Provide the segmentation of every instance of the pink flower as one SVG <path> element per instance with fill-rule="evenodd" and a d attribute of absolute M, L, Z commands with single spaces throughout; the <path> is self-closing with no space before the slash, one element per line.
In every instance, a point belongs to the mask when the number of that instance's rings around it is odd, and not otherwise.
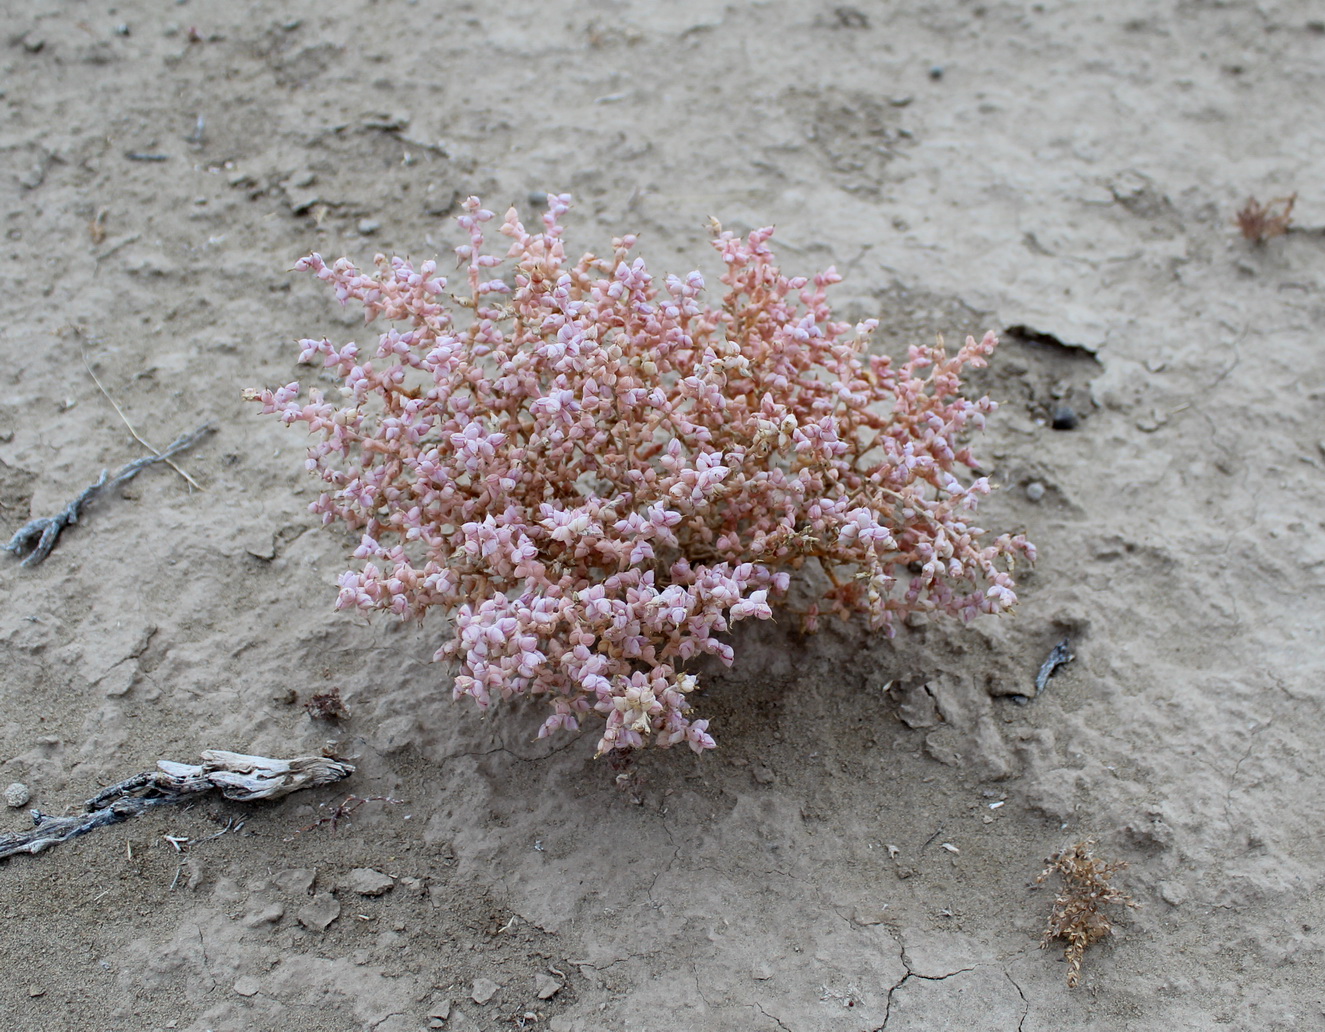
<path fill-rule="evenodd" d="M 798 616 L 808 632 L 825 618 L 861 616 L 888 635 L 906 612 L 944 613 L 964 620 L 1015 606 L 1015 563 L 1034 560 L 1035 548 L 1019 534 L 988 538 L 969 522 L 990 483 L 962 477 L 977 464 L 966 440 L 997 406 L 961 395 L 961 373 L 985 363 L 998 342 L 990 333 L 957 349 L 916 345 L 901 364 L 869 350 L 876 319 L 852 325 L 834 319 L 827 293 L 841 278 L 833 268 L 812 277 L 784 275 L 773 259 L 770 228 L 714 239 L 724 266 L 720 307 L 710 307 L 699 272 L 656 280 L 624 234 L 600 257 L 567 258 L 561 221 L 572 199 L 554 193 L 532 233 L 512 208 L 501 221 L 502 251 L 489 251 L 484 230 L 496 217 L 470 196 L 457 220 L 465 237 L 455 249 L 469 287 L 449 286 L 434 262 L 378 256 L 371 272 L 312 253 L 295 264 L 384 326 L 374 347 L 301 339 L 298 360 L 319 365 L 341 390 L 303 394 L 297 382 L 247 395 L 286 424 L 302 423 L 313 438 L 305 466 L 326 488 L 309 510 L 356 533 L 362 569 L 341 574 L 336 605 L 419 617 L 435 606 L 450 614 L 453 637 L 435 655 L 456 667 L 454 690 L 485 708 L 496 698 L 541 695 L 553 710 L 538 735 L 577 730 L 591 713 L 604 721 L 599 751 L 685 744 L 698 753 L 714 747 L 707 719 L 690 720 L 695 678 L 677 666 L 705 654 L 732 663 L 726 631 L 738 619 L 772 619 L 797 569 L 819 566 L 828 589 Z"/>
<path fill-rule="evenodd" d="M 699 753 L 707 749 L 715 748 L 715 743 L 712 737 L 706 733 L 709 724 L 707 720 L 701 719 L 690 724 L 684 733 L 685 739 L 694 752 Z"/>

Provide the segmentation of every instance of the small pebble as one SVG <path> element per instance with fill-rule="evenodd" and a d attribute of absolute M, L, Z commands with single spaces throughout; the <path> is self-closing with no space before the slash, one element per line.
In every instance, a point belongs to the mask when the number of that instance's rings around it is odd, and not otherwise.
<path fill-rule="evenodd" d="M 362 896 L 374 897 L 383 895 L 394 887 L 394 880 L 391 876 L 371 868 L 354 868 L 344 883 L 344 887 Z"/>
<path fill-rule="evenodd" d="M 4 792 L 5 803 L 12 808 L 19 808 L 25 806 L 31 798 L 29 787 L 22 783 L 16 782 L 8 785 Z"/>
<path fill-rule="evenodd" d="M 1178 883 L 1171 881 L 1167 881 L 1159 883 L 1159 896 L 1172 907 L 1179 907 L 1186 901 L 1187 895 L 1183 887 Z"/>
<path fill-rule="evenodd" d="M 494 997 L 501 987 L 493 981 L 484 977 L 480 977 L 473 982 L 470 998 L 476 1003 L 482 1005 L 487 1003 Z"/>
<path fill-rule="evenodd" d="M 296 918 L 300 924 L 312 931 L 323 932 L 340 916 L 341 904 L 329 893 L 323 893 L 314 897 L 312 901 L 296 913 Z"/>
<path fill-rule="evenodd" d="M 368 219 L 359 220 L 357 227 L 360 234 L 365 236 L 375 234 L 381 227 L 380 221 Z"/>
<path fill-rule="evenodd" d="M 1037 481 L 1032 481 L 1026 485 L 1025 492 L 1028 499 L 1034 502 L 1039 502 L 1044 496 L 1046 492 L 1045 484 Z"/>
<path fill-rule="evenodd" d="M 1137 429 L 1147 433 L 1153 433 L 1166 424 L 1168 420 L 1166 415 L 1158 409 L 1152 409 L 1150 414 L 1139 417 L 1135 422 Z"/>
<path fill-rule="evenodd" d="M 931 79 L 936 81 L 942 79 L 944 72 L 944 68 L 940 65 L 933 65 L 929 70 L 929 76 Z"/>
<path fill-rule="evenodd" d="M 449 1018 L 452 1004 L 450 999 L 438 999 L 429 1008 L 428 1015 L 430 1018 L 439 1022 L 444 1022 Z"/>
<path fill-rule="evenodd" d="M 535 980 L 535 988 L 537 997 L 541 1000 L 548 1000 L 563 988 L 562 983 L 544 974 L 538 974 Z"/>
<path fill-rule="evenodd" d="M 285 909 L 283 904 L 279 902 L 268 904 L 264 909 L 251 911 L 244 919 L 245 926 L 249 928 L 258 928 L 265 924 L 276 924 L 284 915 Z"/>

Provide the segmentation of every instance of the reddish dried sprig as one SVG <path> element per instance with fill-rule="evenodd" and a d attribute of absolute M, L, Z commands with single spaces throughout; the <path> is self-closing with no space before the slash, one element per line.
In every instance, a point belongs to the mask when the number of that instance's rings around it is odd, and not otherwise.
<path fill-rule="evenodd" d="M 329 825 L 333 833 L 337 831 L 342 821 L 347 821 L 360 807 L 369 802 L 380 802 L 387 805 L 396 805 L 409 800 L 401 800 L 388 796 L 376 796 L 362 797 L 350 794 L 333 808 L 330 812 L 304 827 L 297 829 L 292 836 L 284 841 L 294 841 L 294 836 L 306 833 L 323 826 Z M 320 803 L 319 808 L 325 808 L 327 803 Z"/>
<path fill-rule="evenodd" d="M 331 487 L 311 509 L 360 531 L 362 570 L 343 574 L 338 605 L 418 616 L 437 605 L 453 617 L 454 637 L 436 656 L 460 661 L 454 690 L 486 707 L 494 696 L 546 695 L 554 710 L 539 734 L 575 729 L 591 710 L 607 718 L 598 751 L 687 743 L 696 752 L 714 746 L 705 721 L 689 718 L 696 679 L 683 666 L 702 654 L 733 660 L 722 635 L 741 618 L 769 619 L 794 570 L 818 564 L 831 586 L 805 620 L 865 613 L 873 627 L 891 634 L 896 616 L 915 611 L 945 612 L 968 619 L 1014 606 L 1012 567 L 1018 554 L 1033 558 L 1034 548 L 1018 534 L 988 542 L 970 515 L 990 486 L 982 476 L 965 485 L 953 469 L 976 464 L 960 438 L 983 425 L 995 403 L 962 397 L 960 375 L 966 366 L 982 366 L 997 342 L 992 333 L 950 354 L 942 347 L 913 346 L 901 367 L 866 350 L 875 319 L 853 326 L 833 319 L 825 291 L 840 278 L 832 268 L 812 278 L 783 276 L 768 246 L 771 227 L 742 238 L 715 229 L 727 289 L 719 308 L 706 306 L 699 272 L 655 283 L 628 236 L 614 240 L 611 257 L 566 261 L 560 221 L 570 197 L 550 194 L 541 233 L 530 234 L 511 208 L 499 230 L 512 241 L 504 258 L 484 253 L 484 225 L 495 217 L 470 197 L 457 221 L 470 239 L 455 251 L 467 270 L 467 294 L 453 296 L 435 265 L 378 256 L 375 275 L 313 254 L 296 264 L 333 286 L 340 301 L 395 324 L 369 349 L 305 339 L 300 356 L 342 384 L 340 405 L 313 387 L 302 401 L 298 383 L 248 395 L 288 424 L 302 421 L 317 438 L 307 466 Z M 493 270 L 513 259 L 505 279 Z"/>
<path fill-rule="evenodd" d="M 1072 989 L 1078 985 L 1082 960 L 1085 949 L 1114 933 L 1111 921 L 1101 908 L 1104 904 L 1116 904 L 1136 908 L 1140 906 L 1126 893 L 1111 884 L 1109 879 L 1129 865 L 1124 861 L 1104 862 L 1093 854 L 1094 840 L 1083 840 L 1067 847 L 1050 857 L 1044 870 L 1035 880 L 1039 885 L 1055 873 L 1063 880 L 1040 945 L 1045 949 L 1056 939 L 1066 940 L 1065 957 L 1068 963 L 1067 986 Z"/>
<path fill-rule="evenodd" d="M 1234 216 L 1244 238 L 1258 244 L 1262 243 L 1267 239 L 1288 233 L 1291 227 L 1291 214 L 1297 197 L 1295 193 L 1285 197 L 1273 199 L 1265 205 L 1261 205 L 1254 197 L 1248 197 L 1244 207 Z"/>
<path fill-rule="evenodd" d="M 312 718 L 337 723 L 349 720 L 350 712 L 343 700 L 338 686 L 332 686 L 327 692 L 313 695 L 305 704 L 304 708 Z"/>

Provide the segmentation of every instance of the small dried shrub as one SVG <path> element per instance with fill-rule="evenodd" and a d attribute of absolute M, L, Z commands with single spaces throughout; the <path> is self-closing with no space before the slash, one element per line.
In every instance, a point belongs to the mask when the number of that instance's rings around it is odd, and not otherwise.
<path fill-rule="evenodd" d="M 305 709 L 313 719 L 339 723 L 349 719 L 350 713 L 341 696 L 339 687 L 332 686 L 327 692 L 313 695 L 305 705 Z"/>
<path fill-rule="evenodd" d="M 1288 233 L 1291 226 L 1291 215 L 1297 196 L 1295 193 L 1286 197 L 1273 199 L 1263 206 L 1253 197 L 1248 197 L 1244 207 L 1234 216 L 1244 238 L 1258 244 L 1262 243 L 1267 239 Z"/>
<path fill-rule="evenodd" d="M 1050 857 L 1044 870 L 1035 880 L 1039 885 L 1056 873 L 1061 877 L 1061 884 L 1040 947 L 1046 948 L 1056 939 L 1066 940 L 1065 957 L 1068 963 L 1067 985 L 1071 988 L 1078 986 L 1082 959 L 1086 948 L 1114 933 L 1112 923 L 1101 907 L 1106 904 L 1117 904 L 1135 908 L 1141 906 L 1126 893 L 1110 884 L 1110 878 L 1128 866 L 1124 861 L 1104 862 L 1093 854 L 1094 840 L 1084 840 L 1067 847 Z"/>
<path fill-rule="evenodd" d="M 341 575 L 338 605 L 418 616 L 437 606 L 451 617 L 453 634 L 435 658 L 459 661 L 453 691 L 487 707 L 495 696 L 543 695 L 553 708 L 539 735 L 576 728 L 592 712 L 606 720 L 598 752 L 685 743 L 697 752 L 714 746 L 706 719 L 690 720 L 695 678 L 684 665 L 703 654 L 734 658 L 721 636 L 738 619 L 770 619 L 794 572 L 817 565 L 829 587 L 802 618 L 810 631 L 822 616 L 864 614 L 874 628 L 890 634 L 899 615 L 920 611 L 972 617 L 1009 610 L 1016 601 L 1011 571 L 1018 556 L 1034 558 L 1034 548 L 1018 534 L 988 540 L 971 515 L 990 485 L 984 476 L 962 481 L 954 469 L 977 466 L 963 438 L 983 426 L 995 403 L 962 396 L 960 374 L 985 362 L 997 343 L 992 332 L 950 354 L 942 347 L 915 346 L 901 365 L 867 350 L 876 319 L 853 326 L 834 319 L 825 294 L 840 278 L 832 268 L 811 278 L 783 276 L 768 245 L 771 227 L 740 238 L 714 227 L 726 291 L 718 308 L 706 304 L 699 272 L 655 282 L 627 236 L 614 240 L 610 256 L 566 260 L 560 221 L 570 197 L 550 194 L 541 233 L 530 233 L 511 208 L 499 229 L 510 242 L 504 257 L 484 252 L 484 226 L 495 217 L 470 197 L 457 220 L 470 239 L 455 251 L 468 273 L 465 289 L 454 295 L 434 263 L 377 256 L 375 274 L 313 254 L 297 262 L 367 314 L 394 324 L 370 347 L 303 339 L 300 360 L 320 365 L 339 388 L 330 393 L 296 384 L 246 394 L 287 424 L 304 423 L 315 438 L 306 467 L 329 486 L 311 511 L 357 530 L 362 568 Z"/>

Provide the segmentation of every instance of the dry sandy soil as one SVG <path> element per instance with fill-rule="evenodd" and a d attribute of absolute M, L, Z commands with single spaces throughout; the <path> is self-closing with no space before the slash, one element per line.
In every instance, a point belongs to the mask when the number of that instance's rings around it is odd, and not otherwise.
<path fill-rule="evenodd" d="M 350 782 L 260 806 L 216 802 L 164 810 L 0 866 L 3 1029 L 247 1029 L 858 1030 L 1305 1029 L 1325 1026 L 1323 850 L 1325 326 L 1325 25 L 1310 2 L 1103 0 L 1032 3 L 626 2 L 8 3 L 0 62 L 0 213 L 7 288 L 0 302 L 0 532 L 57 509 L 97 475 L 143 454 L 83 364 L 157 447 L 207 419 L 219 430 L 181 462 L 205 491 L 158 466 L 94 506 L 39 568 L 0 562 L 0 783 L 26 782 L 35 807 L 57 813 L 119 778 L 214 747 L 288 757 L 329 747 L 359 766 Z M 766 623 L 738 637 L 736 668 L 711 675 L 701 706 L 721 740 L 717 752 L 648 754 L 623 770 L 592 759 L 594 735 L 531 743 L 542 712 L 452 704 L 445 671 L 429 661 L 444 631 L 333 612 L 347 539 L 314 529 L 301 438 L 241 401 L 241 389 L 293 380 L 299 336 L 365 337 L 314 279 L 287 271 L 299 255 L 449 254 L 457 199 L 477 192 L 495 209 L 544 189 L 574 193 L 573 251 L 634 229 L 654 270 L 718 272 L 703 223 L 710 213 L 737 230 L 775 222 L 785 268 L 808 274 L 835 261 L 848 277 L 836 297 L 848 317 L 882 316 L 881 347 L 996 328 L 1005 340 L 980 386 L 1005 402 L 977 451 L 1003 488 L 985 508 L 985 526 L 1025 530 L 1042 552 L 1014 617 L 966 626 L 918 622 L 889 643 L 850 627 L 807 638 Z M 1037 950 L 1052 891 L 1032 884 L 1049 852 L 1084 836 L 1130 868 L 1119 880 L 1145 907 L 1119 915 L 1117 937 L 1087 953 L 1081 988 L 1067 990 L 1061 950 Z M 1298 192 L 1297 231 L 1254 247 L 1230 223 L 1243 199 Z M 312 720 L 300 703 L 335 685 L 353 713 L 341 726 Z M 1078 656 L 1032 700 L 1034 671 L 1063 636 Z M 316 823 L 349 794 L 373 798 L 336 827 Z M 360 867 L 392 876 L 390 892 L 361 896 Z M 1072 431 L 1046 425 L 1060 404 L 1081 417 Z"/>

